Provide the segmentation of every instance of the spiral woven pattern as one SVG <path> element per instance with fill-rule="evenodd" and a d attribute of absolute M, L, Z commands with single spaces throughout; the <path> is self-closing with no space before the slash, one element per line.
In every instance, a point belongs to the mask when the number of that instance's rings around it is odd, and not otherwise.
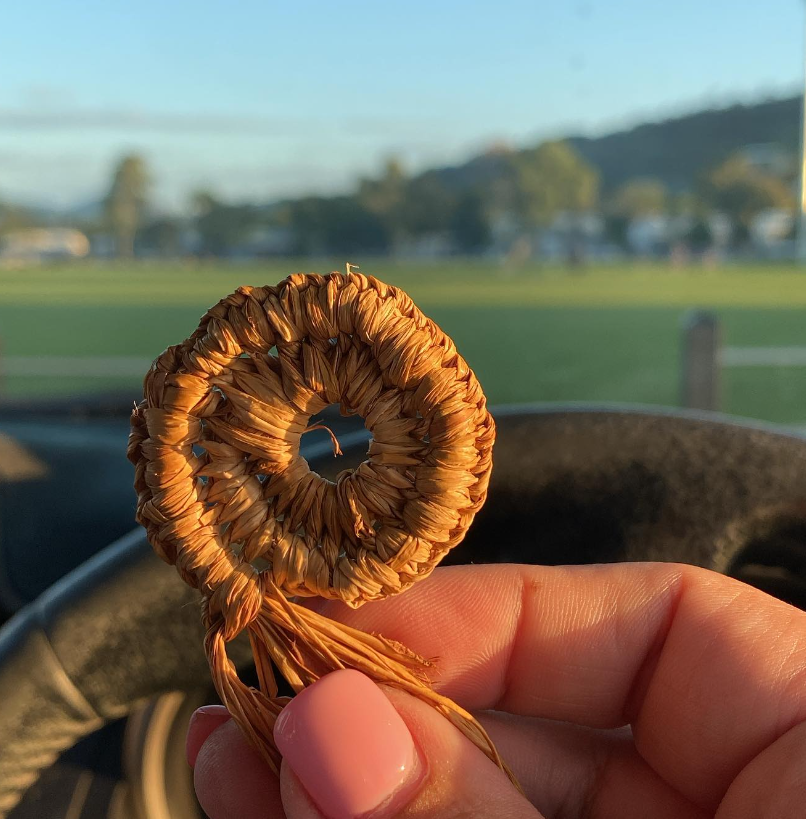
<path fill-rule="evenodd" d="M 295 597 L 317 595 L 355 606 L 398 593 L 430 573 L 445 553 L 460 541 L 486 497 L 495 429 L 479 384 L 449 338 L 398 289 L 348 269 L 346 275 L 292 275 L 275 287 L 241 288 L 209 310 L 190 339 L 163 352 L 146 375 L 144 400 L 134 409 L 128 454 L 135 467 L 137 514 L 156 552 L 202 593 L 206 652 L 216 690 L 244 734 L 276 772 L 280 759 L 272 728 L 287 700 L 278 697 L 277 669 L 297 692 L 328 672 L 348 666 L 428 702 L 513 778 L 484 729 L 473 716 L 431 687 L 431 662 L 393 641 L 341 625 L 293 601 Z M 357 469 L 342 471 L 333 483 L 312 472 L 299 450 L 301 435 L 320 426 L 310 418 L 333 403 L 346 415 L 360 414 L 372 435 L 367 458 Z M 247 628 L 260 687 L 245 685 L 227 655 L 226 644 Z"/>
<path fill-rule="evenodd" d="M 486 497 L 495 429 L 478 382 L 450 339 L 416 308 L 404 291 L 348 270 L 347 275 L 293 275 L 275 287 L 240 288 L 207 312 L 193 336 L 160 355 L 145 378 L 145 399 L 134 412 L 128 457 L 136 464 L 137 515 L 156 551 L 208 598 L 212 617 L 220 614 L 226 622 L 228 640 L 255 617 L 267 584 L 274 584 L 289 596 L 319 595 L 355 606 L 400 592 L 430 572 L 447 550 L 459 543 Z M 357 470 L 343 471 L 334 484 L 311 471 L 299 452 L 300 436 L 310 429 L 310 417 L 336 403 L 345 415 L 360 414 L 372 435 L 367 458 Z"/>

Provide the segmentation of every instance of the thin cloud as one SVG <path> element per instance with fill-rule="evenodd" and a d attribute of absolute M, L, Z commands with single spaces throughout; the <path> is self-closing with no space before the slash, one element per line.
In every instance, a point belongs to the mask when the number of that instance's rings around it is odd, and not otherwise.
<path fill-rule="evenodd" d="M 228 116 L 208 114 L 168 114 L 122 110 L 94 110 L 84 109 L 70 110 L 36 111 L 21 109 L 0 109 L 0 127 L 24 131 L 93 130 L 146 131 L 163 133 L 249 135 L 259 136 L 282 135 L 294 135 L 301 129 L 312 126 L 314 121 Z"/>
<path fill-rule="evenodd" d="M 297 137 L 316 134 L 323 137 L 327 132 L 340 138 L 350 135 L 354 138 L 399 136 L 403 133 L 422 134 L 424 129 L 441 136 L 448 128 L 448 122 L 426 121 L 415 116 L 398 118 L 344 117 L 334 120 L 323 118 L 258 117 L 245 115 L 224 115 L 209 113 L 186 113 L 178 114 L 120 109 L 56 109 L 36 110 L 29 108 L 0 108 L 0 128 L 21 132 L 30 131 L 110 131 L 192 135 L 205 136 L 220 135 L 254 137 Z"/>

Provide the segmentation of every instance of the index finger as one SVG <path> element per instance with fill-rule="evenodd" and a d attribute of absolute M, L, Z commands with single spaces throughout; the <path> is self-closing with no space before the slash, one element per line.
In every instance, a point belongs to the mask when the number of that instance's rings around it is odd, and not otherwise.
<path fill-rule="evenodd" d="M 502 710 L 604 728 L 631 723 L 639 752 L 656 771 L 689 799 L 704 806 L 715 806 L 736 774 L 754 757 L 806 716 L 806 614 L 743 584 L 702 569 L 671 564 L 620 564 L 576 567 L 484 566 L 443 568 L 402 595 L 354 611 L 328 603 L 324 613 L 357 627 L 398 640 L 424 656 L 438 658 L 435 687 L 467 708 Z"/>

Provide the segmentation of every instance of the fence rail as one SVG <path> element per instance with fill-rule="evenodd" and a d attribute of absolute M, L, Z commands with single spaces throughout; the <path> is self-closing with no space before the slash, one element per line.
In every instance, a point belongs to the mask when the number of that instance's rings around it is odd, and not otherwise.
<path fill-rule="evenodd" d="M 721 329 L 717 315 L 707 311 L 692 311 L 683 317 L 682 331 L 681 405 L 687 408 L 717 411 L 721 409 L 721 371 L 726 368 L 741 367 L 806 367 L 806 347 L 795 346 L 779 347 L 742 347 L 721 345 Z"/>
<path fill-rule="evenodd" d="M 806 366 L 806 347 L 725 347 L 720 351 L 719 362 L 722 367 L 801 367 Z"/>

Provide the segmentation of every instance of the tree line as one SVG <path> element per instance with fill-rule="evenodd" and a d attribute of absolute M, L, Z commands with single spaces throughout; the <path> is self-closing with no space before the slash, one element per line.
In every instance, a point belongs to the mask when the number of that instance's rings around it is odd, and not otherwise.
<path fill-rule="evenodd" d="M 685 237 L 693 246 L 709 244 L 708 216 L 715 211 L 727 215 L 732 225 L 734 243 L 745 241 L 754 219 L 766 209 L 794 210 L 795 167 L 774 173 L 760 167 L 741 152 L 735 152 L 692 180 L 688 190 L 672 191 L 656 176 L 637 177 L 610 188 L 602 184 L 601 173 L 567 141 L 549 141 L 525 150 L 494 149 L 459 168 L 436 169 L 411 175 L 397 159 L 389 159 L 375 177 L 360 179 L 352 193 L 335 196 L 309 196 L 262 205 L 225 202 L 210 191 L 197 191 L 191 198 L 185 217 L 155 216 L 152 175 L 143 157 L 135 154 L 123 157 L 114 169 L 100 219 L 82 226 L 89 232 L 113 238 L 115 254 L 126 257 L 142 252 L 176 255 L 187 252 L 219 258 L 234 254 L 262 230 L 281 237 L 277 252 L 309 256 L 327 254 L 402 254 L 414 252 L 419 244 L 433 239 L 443 253 L 472 254 L 484 252 L 493 242 L 537 235 L 551 227 L 561 215 L 573 219 L 596 213 L 603 222 L 608 241 L 626 247 L 628 227 L 636 220 L 656 216 L 687 215 L 689 227 Z M 18 227 L 27 223 L 23 212 L 0 205 L 0 227 Z"/>
<path fill-rule="evenodd" d="M 263 206 L 227 203 L 208 190 L 193 194 L 187 219 L 149 218 L 149 192 L 152 180 L 142 156 L 125 156 L 116 167 L 104 205 L 104 225 L 114 236 L 118 254 L 130 257 L 140 243 L 169 252 L 176 249 L 181 222 L 190 225 L 195 233 L 198 254 L 224 257 L 259 227 L 271 227 L 287 231 L 289 253 L 305 255 L 360 252 L 382 254 L 398 252 L 426 237 L 439 236 L 453 252 L 470 255 L 488 247 L 495 219 L 510 218 L 524 231 L 548 225 L 557 213 L 569 211 L 581 213 L 596 205 L 598 182 L 597 172 L 563 142 L 547 142 L 530 151 L 508 152 L 496 157 L 496 172 L 489 184 L 452 184 L 437 170 L 408 176 L 398 159 L 389 159 L 378 176 L 361 179 L 351 194 L 332 196 L 309 196 Z"/>

